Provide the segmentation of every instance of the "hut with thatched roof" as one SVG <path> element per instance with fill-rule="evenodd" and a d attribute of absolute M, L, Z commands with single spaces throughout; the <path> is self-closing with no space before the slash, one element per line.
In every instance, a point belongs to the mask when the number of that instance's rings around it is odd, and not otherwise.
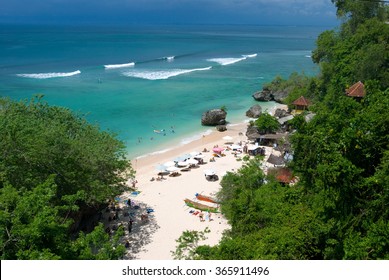
<path fill-rule="evenodd" d="M 346 90 L 346 95 L 350 97 L 357 98 L 363 98 L 366 94 L 365 88 L 363 83 L 360 81 L 358 81 L 358 82 L 354 84 Z"/>
<path fill-rule="evenodd" d="M 281 166 L 285 164 L 285 162 L 283 158 L 278 156 L 276 156 L 273 154 L 271 154 L 268 159 L 267 162 L 274 165 L 275 166 Z"/>
<path fill-rule="evenodd" d="M 296 110 L 307 110 L 309 105 L 311 104 L 311 102 L 303 96 L 301 96 L 293 102 L 292 101 L 292 105 L 294 105 Z"/>
<path fill-rule="evenodd" d="M 283 184 L 289 184 L 296 180 L 296 178 L 297 177 L 293 176 L 292 171 L 288 168 L 284 167 L 280 167 L 278 168 L 270 168 L 268 171 L 268 175 L 273 176 L 279 182 Z"/>

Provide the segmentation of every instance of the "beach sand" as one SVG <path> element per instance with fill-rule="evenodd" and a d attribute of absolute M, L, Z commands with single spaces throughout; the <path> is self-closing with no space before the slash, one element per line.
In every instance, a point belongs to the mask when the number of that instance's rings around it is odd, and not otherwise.
<path fill-rule="evenodd" d="M 187 198 L 196 201 L 195 194 L 197 193 L 213 197 L 219 191 L 221 178 L 228 171 L 234 172 L 242 166 L 242 161 L 238 161 L 231 151 L 224 151 L 225 156 L 218 158 L 212 163 L 209 158 L 213 157 L 212 149 L 216 144 L 220 147 L 227 146 L 222 138 L 228 135 L 233 138 L 232 142 L 237 143 L 241 141 L 247 141 L 245 134 L 248 123 L 228 124 L 228 130 L 224 132 L 216 131 L 199 139 L 189 143 L 161 153 L 156 153 L 133 160 L 132 165 L 136 172 L 136 187 L 140 194 L 124 193 L 121 197 L 121 208 L 129 211 L 131 215 L 127 218 L 119 214 L 119 220 L 125 225 L 126 237 L 130 243 L 130 247 L 127 252 L 126 259 L 159 260 L 166 260 L 173 259 L 172 252 L 176 250 L 177 240 L 185 230 L 192 230 L 201 231 L 209 227 L 210 233 L 206 234 L 207 239 L 200 244 L 216 245 L 221 238 L 223 231 L 230 227 L 227 221 L 221 213 L 212 214 L 212 219 L 201 222 L 198 215 L 193 215 L 190 211 L 195 209 L 188 207 L 183 200 Z M 165 179 L 151 181 L 151 177 L 157 178 L 158 171 L 156 167 L 177 157 L 195 151 L 201 153 L 205 147 L 211 152 L 203 152 L 205 164 L 186 172 L 180 172 L 182 176 L 174 177 L 164 176 Z M 206 169 L 213 169 L 219 177 L 219 181 L 211 182 L 206 180 L 204 173 Z M 154 211 L 149 213 L 147 221 L 142 221 L 140 217 L 146 213 L 146 208 Z M 128 234 L 127 225 L 130 218 L 134 221 L 130 234 Z M 127 199 L 131 199 L 132 207 L 128 210 L 126 204 Z M 283 105 L 277 105 L 272 112 L 277 108 L 284 108 Z M 267 151 L 267 155 L 272 152 Z"/>

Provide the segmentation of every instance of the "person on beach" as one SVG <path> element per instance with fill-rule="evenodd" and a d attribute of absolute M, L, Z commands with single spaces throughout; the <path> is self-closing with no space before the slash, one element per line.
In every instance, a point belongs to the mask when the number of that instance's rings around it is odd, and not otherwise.
<path fill-rule="evenodd" d="M 133 221 L 131 218 L 128 223 L 128 232 L 131 233 L 132 231 Z"/>
<path fill-rule="evenodd" d="M 125 248 L 127 248 L 127 250 L 130 246 L 130 244 L 128 240 L 126 240 L 125 244 Z"/>
<path fill-rule="evenodd" d="M 204 220 L 204 215 L 202 211 L 201 211 L 199 215 L 200 222 L 203 222 Z"/>
<path fill-rule="evenodd" d="M 211 215 L 212 215 L 210 211 L 208 211 L 208 218 L 209 222 L 212 221 Z"/>

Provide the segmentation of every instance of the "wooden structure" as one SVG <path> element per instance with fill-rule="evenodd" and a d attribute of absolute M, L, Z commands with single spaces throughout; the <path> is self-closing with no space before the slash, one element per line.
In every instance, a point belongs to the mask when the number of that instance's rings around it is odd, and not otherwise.
<path fill-rule="evenodd" d="M 293 175 L 291 170 L 288 168 L 282 167 L 284 168 L 272 168 L 268 170 L 268 175 L 273 176 L 274 176 L 277 181 L 283 184 L 289 184 L 296 180 L 296 179 Z"/>
<path fill-rule="evenodd" d="M 354 84 L 346 90 L 346 95 L 350 97 L 357 98 L 363 98 L 366 94 L 365 88 L 363 83 L 360 81 L 358 81 L 358 82 Z"/>
<path fill-rule="evenodd" d="M 301 96 L 293 102 L 292 101 L 292 105 L 294 105 L 296 110 L 302 110 L 300 111 L 307 110 L 309 105 L 311 104 L 309 100 L 308 100 L 303 96 Z"/>

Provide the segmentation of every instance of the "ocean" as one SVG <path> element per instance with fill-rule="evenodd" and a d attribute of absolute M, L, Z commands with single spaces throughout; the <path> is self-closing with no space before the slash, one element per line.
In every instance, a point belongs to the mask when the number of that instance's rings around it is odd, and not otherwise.
<path fill-rule="evenodd" d="M 292 72 L 303 72 L 311 76 L 318 72 L 318 67 L 312 63 L 310 56 L 317 37 L 327 27 L 218 25 L 208 26 L 135 26 L 119 27 L 105 26 L 101 27 L 83 26 L 18 26 L 0 25 L 0 96 L 7 96 L 14 100 L 29 99 L 38 94 L 43 94 L 45 101 L 52 105 L 63 106 L 82 114 L 92 123 L 97 124 L 103 129 L 116 133 L 118 138 L 125 141 L 129 158 L 162 151 L 171 146 L 187 143 L 215 129 L 201 126 L 201 116 L 204 111 L 225 106 L 228 112 L 227 120 L 232 123 L 246 120 L 245 111 L 252 105 L 258 103 L 266 110 L 274 106 L 273 102 L 263 103 L 256 102 L 251 95 L 276 76 L 288 77 Z"/>

